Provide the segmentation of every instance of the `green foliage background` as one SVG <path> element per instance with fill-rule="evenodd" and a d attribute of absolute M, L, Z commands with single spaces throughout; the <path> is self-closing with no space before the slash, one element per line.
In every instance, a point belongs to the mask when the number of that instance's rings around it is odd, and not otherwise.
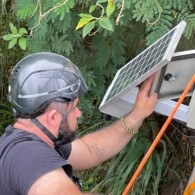
<path fill-rule="evenodd" d="M 195 3 L 191 0 L 94 0 L 85 0 L 81 1 L 77 0 L 26 0 L 8 1 L 5 0 L 1 2 L 2 9 L 1 12 L 1 37 L 6 34 L 10 34 L 9 23 L 11 22 L 18 28 L 24 28 L 28 31 L 27 42 L 27 48 L 24 52 L 17 44 L 10 50 L 6 49 L 8 43 L 0 38 L 1 51 L 0 62 L 1 99 L 0 110 L 2 118 L 1 123 L 1 131 L 3 132 L 4 127 L 13 120 L 10 107 L 6 100 L 7 86 L 7 79 L 10 72 L 10 68 L 23 56 L 29 54 L 42 51 L 52 51 L 66 56 L 79 67 L 84 76 L 89 88 L 89 93 L 81 101 L 81 107 L 83 112 L 82 127 L 83 133 L 87 129 L 93 130 L 106 124 L 105 117 L 100 113 L 97 110 L 105 92 L 118 69 L 163 35 L 182 20 L 186 20 L 187 24 L 184 34 L 177 48 L 178 51 L 193 49 L 195 44 L 194 36 L 195 24 L 195 16 L 194 9 Z M 97 192 L 101 192 L 115 194 L 120 194 L 136 166 L 132 166 L 141 160 L 140 159 L 147 150 L 152 141 L 152 134 L 147 131 L 152 128 L 144 123 L 145 130 L 130 143 L 129 146 L 114 159 L 103 166 L 101 166 L 92 172 L 90 171 L 85 175 L 92 179 L 88 180 L 84 177 L 86 189 L 90 188 Z M 166 154 L 166 143 L 162 142 L 162 150 L 155 152 L 149 161 L 139 180 L 145 182 L 140 182 L 134 188 L 131 194 L 158 194 L 158 190 Z M 76 30 L 77 25 L 82 17 L 84 22 L 81 27 Z M 87 14 L 94 17 L 87 22 Z M 133 150 L 136 146 L 136 152 Z M 145 144 L 139 145 L 144 142 Z"/>

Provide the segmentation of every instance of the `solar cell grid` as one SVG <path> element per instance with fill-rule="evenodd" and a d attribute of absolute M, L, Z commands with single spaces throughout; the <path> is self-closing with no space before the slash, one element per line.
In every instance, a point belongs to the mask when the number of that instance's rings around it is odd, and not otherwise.
<path fill-rule="evenodd" d="M 172 53 L 173 54 L 176 47 L 173 42 L 176 41 L 178 42 L 186 24 L 184 21 L 178 25 L 167 33 L 153 44 L 129 62 L 119 70 L 118 71 L 105 96 L 103 102 L 103 104 L 105 104 L 120 94 L 128 88 L 134 87 L 142 82 L 147 75 L 150 76 L 149 74 L 151 70 L 159 66 L 164 63 L 166 66 L 166 62 L 171 59 L 167 59 L 168 54 Z M 170 49 L 172 46 L 172 50 Z M 178 38 L 177 36 L 178 33 Z"/>

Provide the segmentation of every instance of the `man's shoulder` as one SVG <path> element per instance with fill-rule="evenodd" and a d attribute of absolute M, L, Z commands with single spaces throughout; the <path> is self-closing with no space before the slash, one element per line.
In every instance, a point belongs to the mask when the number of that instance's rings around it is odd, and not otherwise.
<path fill-rule="evenodd" d="M 49 161 L 55 159 L 55 161 L 63 160 L 62 159 L 59 155 L 55 150 L 55 149 L 50 146 L 39 138 L 39 137 L 34 134 L 26 132 L 22 130 L 16 129 L 12 127 L 9 127 L 5 132 L 1 140 L 0 147 L 0 155 L 2 156 L 2 160 L 4 160 L 10 163 L 12 162 L 17 163 L 29 162 L 31 164 L 40 161 L 44 162 L 45 161 Z"/>
<path fill-rule="evenodd" d="M 0 149 L 2 153 L 0 164 L 0 170 L 2 170 L 3 174 L 6 177 L 4 178 L 7 183 L 12 183 L 16 189 L 19 188 L 18 191 L 22 194 L 26 194 L 32 185 L 38 178 L 46 173 L 56 169 L 63 166 L 68 163 L 55 151 L 55 149 L 39 139 L 38 139 L 30 134 L 26 134 L 22 132 L 14 132 L 17 134 L 11 134 L 7 136 L 7 137 L 3 139 L 4 145 L 1 145 Z"/>
<path fill-rule="evenodd" d="M 34 134 L 26 132 L 22 130 L 13 128 L 12 126 L 9 126 L 6 130 L 2 137 L 0 139 L 1 140 L 0 145 L 0 156 L 6 155 L 6 154 L 14 151 L 15 152 L 22 150 L 28 150 L 33 147 L 34 148 L 38 147 L 42 147 L 46 148 L 48 147 L 47 144 L 42 141 L 39 137 Z"/>
<path fill-rule="evenodd" d="M 14 158 L 16 161 L 16 159 L 20 160 L 20 159 L 25 157 L 26 158 L 31 159 L 31 162 L 34 161 L 42 160 L 52 158 L 57 158 L 61 159 L 61 158 L 54 148 L 53 148 L 44 142 L 39 140 L 33 139 L 30 138 L 32 137 L 24 137 L 27 139 L 23 139 L 18 142 L 15 143 L 12 148 L 10 148 L 9 152 L 10 157 Z"/>

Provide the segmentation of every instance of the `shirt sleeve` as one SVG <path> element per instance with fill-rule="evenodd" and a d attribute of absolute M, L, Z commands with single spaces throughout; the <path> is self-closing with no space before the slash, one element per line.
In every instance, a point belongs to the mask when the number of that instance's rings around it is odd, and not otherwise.
<path fill-rule="evenodd" d="M 53 148 L 46 144 L 42 142 L 36 141 L 25 141 L 15 145 L 10 151 L 7 162 L 9 162 L 6 166 L 9 171 L 8 173 L 11 181 L 10 181 L 15 190 L 16 188 L 18 194 L 27 195 L 30 188 L 35 181 L 42 175 L 50 171 L 63 166 L 68 165 L 65 159 L 62 158 Z"/>
<path fill-rule="evenodd" d="M 70 143 L 66 144 L 65 144 L 58 147 L 56 149 L 63 158 L 67 160 L 69 158 L 72 148 L 72 144 Z"/>

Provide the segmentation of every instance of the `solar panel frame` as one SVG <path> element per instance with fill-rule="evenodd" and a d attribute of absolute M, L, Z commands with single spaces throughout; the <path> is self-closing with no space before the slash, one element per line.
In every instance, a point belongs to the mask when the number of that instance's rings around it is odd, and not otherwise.
<path fill-rule="evenodd" d="M 99 109 L 102 111 L 117 100 L 117 98 L 138 85 L 146 79 L 168 63 L 171 59 L 173 55 L 177 45 L 184 30 L 186 25 L 186 21 L 182 21 L 176 26 L 155 42 L 150 46 L 129 62 L 120 69 L 117 72 L 112 82 L 108 88 L 100 105 Z M 131 73 L 128 76 L 128 80 L 125 75 L 127 73 Z M 127 72 L 128 68 L 132 70 Z M 138 73 L 135 71 L 138 70 Z"/>

